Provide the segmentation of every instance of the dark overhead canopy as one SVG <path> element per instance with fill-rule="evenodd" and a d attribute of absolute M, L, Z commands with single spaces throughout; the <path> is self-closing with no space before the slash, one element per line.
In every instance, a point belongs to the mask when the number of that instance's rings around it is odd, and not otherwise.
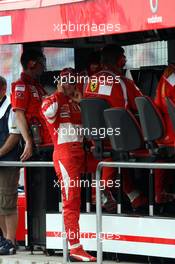
<path fill-rule="evenodd" d="M 111 35 L 105 36 L 91 37 L 72 39 L 62 40 L 48 41 L 44 42 L 40 42 L 40 45 L 44 47 L 72 47 L 76 48 L 97 47 L 95 48 L 101 47 L 109 43 L 117 43 L 124 46 L 128 45 L 151 42 L 151 41 L 155 41 L 168 40 L 175 39 L 175 28 L 168 28 L 170 29 L 165 29 L 155 30 L 136 32 L 120 34 Z"/>

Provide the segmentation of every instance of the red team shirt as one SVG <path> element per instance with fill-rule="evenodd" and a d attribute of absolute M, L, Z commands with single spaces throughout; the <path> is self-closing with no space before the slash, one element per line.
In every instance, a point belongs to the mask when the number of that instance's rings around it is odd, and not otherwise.
<path fill-rule="evenodd" d="M 41 85 L 36 81 L 32 79 L 31 78 L 31 77 L 24 73 L 22 73 L 20 79 L 13 83 L 12 84 L 12 88 L 11 97 L 12 107 L 14 111 L 18 109 L 24 111 L 27 121 L 29 127 L 31 126 L 30 125 L 36 122 L 40 124 L 41 126 L 41 134 L 42 144 L 50 145 L 51 144 L 51 138 L 48 132 L 48 130 L 44 120 L 40 112 L 41 105 L 42 103 L 42 99 L 46 94 L 46 93 Z"/>
<path fill-rule="evenodd" d="M 119 107 L 128 109 L 134 112 L 136 111 L 135 97 L 142 96 L 142 94 L 140 91 L 136 86 L 133 81 L 123 76 L 119 76 L 119 74 L 113 72 L 108 70 L 102 70 L 94 76 L 92 77 L 91 78 L 90 82 L 87 84 L 84 95 L 86 97 L 95 97 L 107 100 L 109 103 L 111 107 Z"/>
<path fill-rule="evenodd" d="M 119 107 L 123 108 L 128 109 L 134 113 L 138 111 L 137 110 L 135 102 L 135 98 L 139 96 L 142 96 L 142 94 L 133 81 L 129 79 L 124 76 L 121 76 L 119 73 L 111 71 L 107 69 L 108 70 L 102 70 L 95 75 L 91 76 L 90 80 L 86 86 L 84 93 L 84 97 L 87 98 L 100 98 L 105 100 L 109 103 L 110 107 Z M 94 171 L 96 168 L 97 163 L 96 160 L 89 155 L 89 164 L 88 162 L 89 171 Z M 112 174 L 114 169 L 112 168 L 104 168 L 103 171 L 103 179 L 109 178 L 111 174 Z"/>
<path fill-rule="evenodd" d="M 169 65 L 165 70 L 159 82 L 156 93 L 155 102 L 159 109 L 162 114 L 165 124 L 166 127 L 165 136 L 163 139 L 159 140 L 159 142 L 160 144 L 173 146 L 175 145 L 175 134 L 174 132 L 172 123 L 169 116 L 165 98 L 168 97 L 175 103 L 175 66 L 173 65 Z"/>

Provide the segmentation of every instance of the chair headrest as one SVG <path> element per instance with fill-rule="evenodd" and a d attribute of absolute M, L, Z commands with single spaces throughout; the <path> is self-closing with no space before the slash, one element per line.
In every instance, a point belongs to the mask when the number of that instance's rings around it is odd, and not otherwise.
<path fill-rule="evenodd" d="M 112 108 L 104 111 L 104 115 L 107 127 L 107 128 L 111 128 L 114 131 L 109 136 L 113 150 L 118 151 L 126 152 L 135 150 L 141 148 L 143 145 L 143 140 L 139 126 L 135 118 L 131 112 L 122 108 Z M 120 133 L 121 134 L 117 135 L 119 130 L 117 129 L 120 129 Z"/>
<path fill-rule="evenodd" d="M 175 130 L 175 105 L 173 101 L 168 97 L 165 98 L 166 101 L 168 112 L 169 115 L 173 126 L 174 132 Z"/>
<path fill-rule="evenodd" d="M 164 135 L 164 123 L 160 113 L 158 109 L 149 97 L 145 96 L 146 97 L 138 97 L 135 99 L 137 108 L 138 109 L 139 117 L 145 141 L 154 141 L 159 139 L 163 137 Z"/>
<path fill-rule="evenodd" d="M 90 140 L 100 140 L 102 139 L 101 134 L 102 129 L 106 130 L 106 124 L 104 118 L 104 110 L 108 108 L 109 108 L 109 104 L 105 100 L 97 98 L 89 98 L 85 99 L 82 99 L 80 103 L 81 111 L 82 118 L 83 128 L 87 128 L 87 131 L 85 131 L 85 137 Z"/>

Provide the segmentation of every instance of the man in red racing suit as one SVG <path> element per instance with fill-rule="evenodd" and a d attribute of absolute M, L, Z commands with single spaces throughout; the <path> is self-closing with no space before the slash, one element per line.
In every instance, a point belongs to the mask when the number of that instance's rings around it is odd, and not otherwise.
<path fill-rule="evenodd" d="M 54 146 L 54 150 L 53 157 L 54 165 L 61 187 L 63 203 L 65 230 L 71 247 L 70 256 L 73 260 L 82 261 L 96 261 L 96 259 L 83 250 L 79 240 L 80 236 L 79 231 L 80 199 L 81 199 L 80 194 L 81 189 L 80 186 L 80 176 L 84 169 L 84 151 L 82 145 L 83 138 L 78 132 L 81 125 L 81 119 L 80 108 L 78 102 L 81 93 L 75 90 L 75 84 L 67 81 L 61 84 L 58 84 L 58 91 L 44 100 L 42 106 L 42 112 L 45 118 Z M 67 68 L 61 72 L 61 77 L 68 77 L 69 74 L 74 75 L 73 69 Z"/>

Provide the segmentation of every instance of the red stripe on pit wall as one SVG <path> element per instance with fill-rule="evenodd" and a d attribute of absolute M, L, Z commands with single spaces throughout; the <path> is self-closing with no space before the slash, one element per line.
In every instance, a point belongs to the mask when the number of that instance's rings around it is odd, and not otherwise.
<path fill-rule="evenodd" d="M 123 235 L 115 234 L 102 234 L 102 238 L 105 240 L 111 240 L 116 241 L 116 240 L 120 241 L 135 242 L 144 243 L 161 244 L 171 245 L 175 245 L 175 239 L 165 238 L 152 237 L 136 236 Z M 90 239 L 95 239 L 96 237 L 96 233 L 85 233 L 81 232 L 81 238 Z M 61 238 L 62 234 L 62 232 L 55 232 L 51 231 L 53 232 L 46 232 L 46 237 L 57 237 Z"/>

